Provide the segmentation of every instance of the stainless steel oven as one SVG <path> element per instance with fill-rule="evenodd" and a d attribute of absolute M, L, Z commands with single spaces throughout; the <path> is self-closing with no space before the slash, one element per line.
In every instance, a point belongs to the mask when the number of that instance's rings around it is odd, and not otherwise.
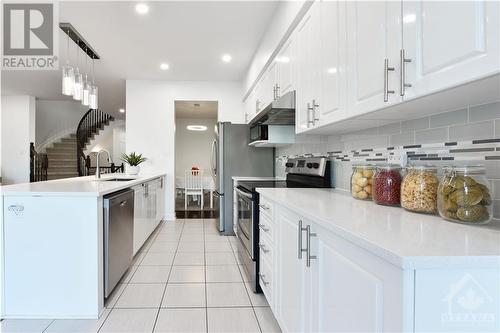
<path fill-rule="evenodd" d="M 254 292 L 259 292 L 260 290 L 257 277 L 258 273 L 258 252 L 256 245 L 258 242 L 258 194 L 250 192 L 242 187 L 236 187 L 237 203 L 237 222 L 236 235 L 239 241 L 238 244 L 238 255 L 241 263 L 243 264 L 244 272 L 253 288 Z"/>

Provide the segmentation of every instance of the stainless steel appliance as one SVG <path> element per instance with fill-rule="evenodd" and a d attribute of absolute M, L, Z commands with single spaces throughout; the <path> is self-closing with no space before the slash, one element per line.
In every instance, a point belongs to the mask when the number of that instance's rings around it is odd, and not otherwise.
<path fill-rule="evenodd" d="M 283 144 L 293 144 L 295 141 L 295 126 L 281 125 L 254 125 L 250 127 L 250 145 L 257 147 L 264 147 L 275 146 Z"/>
<path fill-rule="evenodd" d="M 274 150 L 271 148 L 257 148 L 249 146 L 250 130 L 249 125 L 243 124 L 234 124 L 227 122 L 219 122 L 216 126 L 216 137 L 212 144 L 211 161 L 211 172 L 215 182 L 214 202 L 218 204 L 218 210 L 215 215 L 218 220 L 219 230 L 222 234 L 230 235 L 234 234 L 233 227 L 233 187 L 232 176 L 253 177 L 274 177 Z"/>
<path fill-rule="evenodd" d="M 321 157 L 314 157 L 310 158 L 303 158 L 289 159 L 286 164 L 286 180 L 270 180 L 248 181 L 240 181 L 236 189 L 238 208 L 236 233 L 238 240 L 238 254 L 240 261 L 243 265 L 245 274 L 250 282 L 254 292 L 261 292 L 259 280 L 259 195 L 255 188 L 271 187 L 270 188 L 286 187 L 303 188 L 327 188 L 332 187 L 332 181 L 331 162 L 325 158 Z"/>
<path fill-rule="evenodd" d="M 282 96 L 278 97 L 272 102 L 262 110 L 251 120 L 250 124 L 253 125 L 257 124 L 272 125 L 295 125 L 295 114 L 296 96 L 295 91 L 290 91 Z"/>
<path fill-rule="evenodd" d="M 109 296 L 123 275 L 129 268 L 132 262 L 133 254 L 133 231 L 134 209 L 134 191 L 129 189 L 114 193 L 104 197 L 103 208 L 104 206 L 104 283 L 105 299 Z"/>

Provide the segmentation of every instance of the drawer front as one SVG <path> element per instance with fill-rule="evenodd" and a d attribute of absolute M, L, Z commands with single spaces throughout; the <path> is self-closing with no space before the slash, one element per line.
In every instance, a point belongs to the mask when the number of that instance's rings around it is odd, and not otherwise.
<path fill-rule="evenodd" d="M 260 213 L 259 218 L 259 225 L 260 235 L 265 235 L 273 239 L 273 226 L 272 219 L 267 216 L 266 214 Z"/>
<path fill-rule="evenodd" d="M 260 195 L 260 199 L 259 208 L 260 212 L 266 215 L 272 219 L 273 219 L 274 215 L 274 206 L 272 202 L 261 196 Z"/>
<path fill-rule="evenodd" d="M 264 234 L 263 236 L 261 231 L 259 246 L 260 256 L 260 262 L 265 261 L 267 260 L 269 264 L 273 263 L 273 245 L 269 238 L 265 235 Z"/>
<path fill-rule="evenodd" d="M 273 276 L 271 267 L 267 260 L 262 260 L 261 256 L 260 266 L 259 279 L 259 283 L 267 300 L 269 304 L 272 304 L 273 298 Z"/>

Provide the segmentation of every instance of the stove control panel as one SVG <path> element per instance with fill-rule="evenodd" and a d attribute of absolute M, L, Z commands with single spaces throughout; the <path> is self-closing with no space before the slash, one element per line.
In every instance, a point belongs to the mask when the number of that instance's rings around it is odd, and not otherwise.
<path fill-rule="evenodd" d="M 285 168 L 286 173 L 297 174 L 318 176 L 323 177 L 325 174 L 327 159 L 323 157 L 305 157 L 303 158 L 294 158 L 287 161 L 285 165 L 286 169 Z"/>

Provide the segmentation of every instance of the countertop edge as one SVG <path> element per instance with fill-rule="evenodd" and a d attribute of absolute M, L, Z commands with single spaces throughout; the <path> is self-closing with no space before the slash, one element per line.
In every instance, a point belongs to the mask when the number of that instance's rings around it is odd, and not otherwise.
<path fill-rule="evenodd" d="M 403 256 L 388 249 L 378 244 L 372 242 L 360 236 L 316 215 L 310 211 L 299 206 L 292 206 L 277 197 L 270 196 L 270 191 L 275 189 L 257 188 L 256 191 L 265 196 L 268 194 L 269 199 L 302 216 L 313 221 L 322 227 L 328 230 L 352 243 L 361 247 L 367 251 L 404 270 L 425 269 L 441 268 L 445 267 L 462 268 L 468 268 L 472 267 L 483 268 L 490 268 L 495 267 L 500 268 L 500 256 L 492 255 L 449 256 L 439 255 Z M 344 194 L 348 195 L 348 191 Z M 340 193 L 337 195 L 345 195 Z"/>

